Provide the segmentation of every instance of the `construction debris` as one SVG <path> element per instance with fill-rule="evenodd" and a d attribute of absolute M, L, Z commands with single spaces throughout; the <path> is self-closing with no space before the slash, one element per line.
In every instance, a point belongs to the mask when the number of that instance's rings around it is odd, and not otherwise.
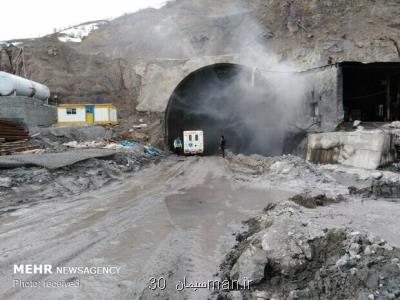
<path fill-rule="evenodd" d="M 356 195 L 360 195 L 367 198 L 372 197 L 390 199 L 393 201 L 398 201 L 400 198 L 400 187 L 399 182 L 395 181 L 386 181 L 374 180 L 369 187 L 361 188 L 357 188 L 353 186 L 349 187 L 350 194 Z"/>
<path fill-rule="evenodd" d="M 315 196 L 313 196 L 309 193 L 302 193 L 304 194 L 299 194 L 289 198 L 289 200 L 294 202 L 299 205 L 303 206 L 307 208 L 315 208 L 318 206 L 324 206 L 329 205 L 334 203 L 338 203 L 345 200 L 345 198 L 341 195 L 335 198 L 328 197 L 324 194 L 320 194 Z"/>
<path fill-rule="evenodd" d="M 4 143 L 0 143 L 0 155 L 7 155 L 12 154 L 18 152 L 22 152 L 27 151 L 40 149 L 40 146 L 36 145 L 29 144 L 27 140 L 20 140 L 22 141 L 8 142 Z"/>
<path fill-rule="evenodd" d="M 139 129 L 146 128 L 148 125 L 144 123 L 136 125 L 133 126 L 134 129 Z"/>
<path fill-rule="evenodd" d="M 78 143 L 77 141 L 73 141 L 62 144 L 69 147 L 81 149 L 88 148 L 97 148 L 110 149 L 117 150 L 125 152 L 132 152 L 132 150 L 135 152 L 139 151 L 143 151 L 153 156 L 161 155 L 161 151 L 150 146 L 144 145 L 136 141 L 123 140 L 119 142 L 112 142 L 108 143 L 104 142 L 97 142 L 95 141 Z"/>
<path fill-rule="evenodd" d="M 72 148 L 79 148 L 77 149 L 86 148 L 103 148 L 106 146 L 106 142 L 99 141 L 95 141 L 83 142 L 80 143 L 76 141 L 72 141 L 70 142 L 65 143 L 62 145 Z"/>
<path fill-rule="evenodd" d="M 13 142 L 0 144 L 0 154 L 12 154 L 16 152 L 25 152 L 18 155 L 12 155 L 5 157 L 0 157 L 0 168 L 8 168 L 26 166 L 35 166 L 44 167 L 50 169 L 55 169 L 71 165 L 77 162 L 93 158 L 107 157 L 119 153 L 137 153 L 142 152 L 154 157 L 163 155 L 163 152 L 150 146 L 144 145 L 135 141 L 124 140 L 119 142 L 91 141 L 85 142 L 72 141 L 62 144 L 64 147 L 78 149 L 80 150 L 59 151 L 52 153 L 45 153 L 46 150 L 42 149 L 39 145 L 31 145 L 24 141 Z"/>
<path fill-rule="evenodd" d="M 2 199 L 0 202 L 0 215 L 5 212 L 12 210 L 22 204 L 30 205 L 35 202 L 56 197 L 64 197 L 66 191 L 71 195 L 75 195 L 79 194 L 103 187 L 107 184 L 116 181 L 121 181 L 139 170 L 146 165 L 156 161 L 161 157 L 154 157 L 144 152 L 140 152 L 122 153 L 113 151 L 114 155 L 106 157 L 89 158 L 61 168 L 51 169 L 35 166 L 28 166 L 22 163 L 18 166 L 16 160 L 14 163 L 14 168 L 0 169 L 0 194 Z M 35 192 L 30 193 L 28 197 L 22 196 L 24 200 L 16 200 L 17 195 L 21 196 L 20 191 L 24 189 L 33 189 Z M 52 155 L 50 159 L 60 159 L 59 155 Z M 47 155 L 35 155 L 35 157 L 50 157 Z M 0 157 L 0 163 L 4 166 L 4 161 Z M 78 150 L 81 151 L 89 151 L 87 150 Z"/>
<path fill-rule="evenodd" d="M 96 141 L 102 141 L 114 138 L 113 137 L 113 131 L 111 128 L 107 128 L 100 126 L 58 126 L 60 127 L 40 128 L 34 129 L 39 133 L 41 138 L 45 138 L 53 142 L 63 143 L 67 143 L 73 141 L 81 142 Z"/>
<path fill-rule="evenodd" d="M 263 294 L 263 299 L 376 299 L 368 297 L 371 295 L 380 299 L 396 299 L 400 294 L 400 271 L 399 266 L 400 250 L 393 247 L 380 238 L 355 231 L 348 228 L 323 228 L 311 222 L 305 222 L 300 207 L 290 202 L 284 202 L 265 210 L 263 215 L 246 222 L 252 224 L 244 239 L 240 236 L 239 242 L 227 256 L 221 267 L 221 279 L 231 281 L 243 282 L 243 279 L 252 280 L 250 288 L 240 288 L 230 291 L 216 291 L 213 299 L 260 299 L 258 295 Z"/>
<path fill-rule="evenodd" d="M 88 149 L 84 150 L 78 150 L 58 153 L 32 154 L 13 155 L 0 157 L 0 168 L 20 167 L 25 166 L 36 166 L 43 167 L 49 169 L 55 169 L 60 168 L 74 164 L 80 161 L 83 161 L 91 158 L 95 158 L 106 157 L 114 155 L 115 151 L 103 149 Z"/>

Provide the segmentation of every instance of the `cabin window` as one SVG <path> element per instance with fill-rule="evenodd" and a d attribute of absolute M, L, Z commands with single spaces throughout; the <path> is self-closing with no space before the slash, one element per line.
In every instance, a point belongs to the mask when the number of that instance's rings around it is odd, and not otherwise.
<path fill-rule="evenodd" d="M 189 140 L 191 143 L 192 139 L 192 135 L 189 135 Z"/>
<path fill-rule="evenodd" d="M 195 141 L 198 141 L 199 139 L 198 135 L 196 133 L 195 137 Z"/>
<path fill-rule="evenodd" d="M 67 108 L 67 115 L 76 115 L 77 113 L 77 112 L 76 108 Z"/>

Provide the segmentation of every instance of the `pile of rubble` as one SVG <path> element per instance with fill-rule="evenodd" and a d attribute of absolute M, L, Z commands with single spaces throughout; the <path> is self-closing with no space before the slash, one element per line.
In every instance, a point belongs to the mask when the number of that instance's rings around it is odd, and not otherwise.
<path fill-rule="evenodd" d="M 247 232 L 239 234 L 237 238 L 239 242 L 227 256 L 221 267 L 221 278 L 225 280 L 241 282 L 251 281 L 249 288 L 214 293 L 215 299 L 397 299 L 400 295 L 400 251 L 381 239 L 346 228 L 322 228 L 310 221 L 305 221 L 301 211 L 301 207 L 291 202 L 285 202 L 278 205 L 272 205 L 265 210 L 263 215 L 248 222 L 251 226 Z"/>
<path fill-rule="evenodd" d="M 327 172 L 336 173 L 343 177 L 348 176 L 352 176 L 358 182 L 358 186 L 352 185 L 348 187 L 350 195 L 358 195 L 364 198 L 373 198 L 390 199 L 391 201 L 395 201 L 395 199 L 400 199 L 400 175 L 397 163 L 382 170 L 377 171 L 375 170 L 368 170 L 356 168 L 346 167 L 338 165 L 322 165 L 318 167 L 321 171 Z"/>
<path fill-rule="evenodd" d="M 238 182 L 243 181 L 247 182 L 251 181 L 255 185 L 259 185 L 264 187 L 268 186 L 272 187 L 277 184 L 284 189 L 292 190 L 298 193 L 318 191 L 327 195 L 340 194 L 348 194 L 347 187 L 337 186 L 331 187 L 334 180 L 327 172 L 322 172 L 319 167 L 299 157 L 291 155 L 285 155 L 277 157 L 265 157 L 257 155 L 246 156 L 242 155 L 235 155 L 229 154 L 227 157 L 227 165 L 232 172 L 234 177 Z"/>
<path fill-rule="evenodd" d="M 253 155 L 247 156 L 240 154 L 238 156 L 228 152 L 227 159 L 230 169 L 237 174 L 255 175 L 255 177 L 269 173 L 269 174 L 273 173 L 275 175 L 291 175 L 296 176 L 304 174 L 312 174 L 321 175 L 313 164 L 306 161 L 299 157 L 291 155 L 285 155 L 273 157 L 266 157 L 259 155 Z"/>
<path fill-rule="evenodd" d="M 361 195 L 362 197 L 371 198 L 369 197 L 392 199 L 400 199 L 400 187 L 399 182 L 374 180 L 369 187 L 362 188 L 358 188 L 351 186 L 349 189 L 350 194 L 357 195 Z"/>
<path fill-rule="evenodd" d="M 384 207 L 389 212 L 393 204 L 383 203 L 375 203 L 389 198 L 391 202 L 400 200 L 400 176 L 398 172 L 367 170 L 336 165 L 315 165 L 293 156 L 270 157 L 233 155 L 228 154 L 227 164 L 238 184 L 277 187 L 294 192 L 287 201 L 268 204 L 261 215 L 244 222 L 247 228 L 236 235 L 237 243 L 226 256 L 220 267 L 219 279 L 230 281 L 233 288 L 237 282 L 240 287 L 225 291 L 215 291 L 210 298 L 217 299 L 398 299 L 400 295 L 400 251 L 382 239 L 371 234 L 368 228 L 368 219 L 379 213 L 374 208 Z M 368 207 L 363 212 L 374 211 L 373 215 L 365 214 L 366 220 L 357 221 L 364 214 L 350 211 L 364 206 Z M 385 236 L 396 246 L 397 240 L 389 234 Z M 385 227 L 381 226 L 378 230 L 372 231 L 377 235 L 381 235 Z M 250 287 L 245 285 L 251 280 Z"/>
<path fill-rule="evenodd" d="M 0 214 L 14 209 L 22 204 L 31 205 L 38 201 L 48 200 L 62 196 L 66 194 L 70 195 L 74 195 L 89 191 L 98 189 L 110 183 L 120 181 L 134 174 L 146 165 L 157 162 L 165 155 L 161 152 L 156 156 L 150 154 L 143 151 L 126 153 L 112 151 L 114 154 L 101 158 L 88 158 L 74 163 L 70 163 L 58 168 L 50 168 L 34 166 L 27 166 L 3 169 L 0 169 Z M 73 157 L 78 157 L 72 152 L 65 153 Z M 56 159 L 53 163 L 59 163 Z M 43 155 L 36 155 L 37 158 Z"/>
<path fill-rule="evenodd" d="M 336 197 L 329 197 L 324 194 L 319 194 L 314 196 L 310 193 L 305 193 L 301 194 L 298 194 L 288 199 L 292 201 L 297 204 L 307 208 L 315 208 L 319 206 L 326 206 L 328 205 L 345 201 L 345 197 L 343 195 L 339 195 Z"/>
<path fill-rule="evenodd" d="M 29 143 L 38 145 L 39 150 L 16 153 L 12 151 L 5 156 L 0 156 L 0 212 L 4 212 L 22 204 L 31 204 L 40 200 L 51 199 L 66 193 L 72 195 L 99 188 L 110 182 L 118 181 L 135 172 L 147 164 L 156 162 L 166 154 L 162 151 L 135 141 L 125 140 L 119 140 L 109 129 L 97 126 L 91 127 L 70 127 L 40 128 L 33 136 Z"/>
<path fill-rule="evenodd" d="M 73 141 L 62 144 L 70 148 L 81 149 L 101 149 L 118 150 L 118 152 L 130 153 L 133 152 L 145 152 L 153 156 L 157 156 L 160 152 L 160 150 L 150 146 L 142 144 L 136 141 L 124 140 L 118 142 L 110 140 L 108 142 L 102 141 L 91 141 L 78 143 L 77 141 Z"/>

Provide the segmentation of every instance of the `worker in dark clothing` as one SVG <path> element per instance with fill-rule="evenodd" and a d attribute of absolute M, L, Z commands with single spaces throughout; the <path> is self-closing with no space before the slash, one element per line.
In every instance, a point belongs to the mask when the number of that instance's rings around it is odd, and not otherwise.
<path fill-rule="evenodd" d="M 220 145 L 219 147 L 221 151 L 222 157 L 225 158 L 225 157 L 226 141 L 223 135 L 222 135 L 220 139 Z"/>
<path fill-rule="evenodd" d="M 179 155 L 182 153 L 182 142 L 179 136 L 174 140 L 174 146 L 175 152 L 178 156 Z"/>

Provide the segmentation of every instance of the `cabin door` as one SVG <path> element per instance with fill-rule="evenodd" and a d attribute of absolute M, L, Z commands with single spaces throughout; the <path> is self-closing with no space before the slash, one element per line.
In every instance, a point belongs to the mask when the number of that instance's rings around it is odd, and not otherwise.
<path fill-rule="evenodd" d="M 89 123 L 94 123 L 94 107 L 93 105 L 89 105 L 85 107 L 86 111 L 86 122 Z"/>

